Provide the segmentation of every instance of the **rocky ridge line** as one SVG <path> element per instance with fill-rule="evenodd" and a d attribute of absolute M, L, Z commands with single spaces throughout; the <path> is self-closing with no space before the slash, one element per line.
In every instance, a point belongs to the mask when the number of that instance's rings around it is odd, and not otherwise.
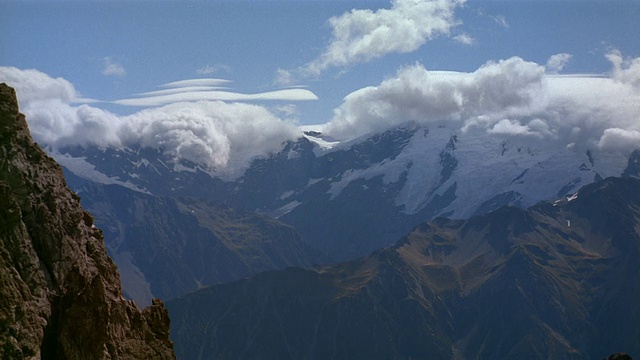
<path fill-rule="evenodd" d="M 134 304 L 123 297 L 119 275 L 113 262 L 107 255 L 102 232 L 94 226 L 92 216 L 80 206 L 79 197 L 67 187 L 61 168 L 32 140 L 24 115 L 19 113 L 15 90 L 5 84 L 0 85 L 0 300 L 0 358 L 45 359 L 175 359 L 172 343 L 169 339 L 169 316 L 161 301 L 156 299 L 151 306 L 141 311 Z"/>

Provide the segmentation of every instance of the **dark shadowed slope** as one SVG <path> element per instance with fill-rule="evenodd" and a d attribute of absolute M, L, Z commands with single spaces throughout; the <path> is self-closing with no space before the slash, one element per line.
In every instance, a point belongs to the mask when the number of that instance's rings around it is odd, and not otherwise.
<path fill-rule="evenodd" d="M 640 179 L 610 178 L 583 188 L 576 194 L 555 203 L 542 203 L 527 210 L 509 207 L 464 221 L 440 218 L 419 226 L 392 248 L 381 250 L 358 260 L 312 270 L 293 269 L 264 273 L 247 280 L 208 288 L 168 303 L 174 326 L 172 332 L 178 356 L 185 359 L 236 358 L 354 358 L 493 359 L 519 358 L 600 359 L 621 350 L 633 355 L 640 353 Z"/>
<path fill-rule="evenodd" d="M 40 358 L 45 359 L 170 359 L 174 356 L 169 336 L 169 317 L 161 302 L 157 301 L 142 312 L 132 303 L 123 298 L 116 266 L 107 255 L 101 231 L 93 226 L 93 218 L 80 206 L 78 197 L 67 188 L 61 168 L 32 141 L 24 116 L 19 113 L 14 89 L 0 83 L 0 213 L 0 359 Z"/>
<path fill-rule="evenodd" d="M 178 198 L 140 193 L 118 185 L 103 185 L 80 179 L 71 173 L 67 173 L 70 185 L 82 198 L 82 205 L 95 216 L 97 225 L 104 230 L 107 249 L 120 269 L 125 294 L 140 305 L 150 303 L 152 298 L 172 299 L 198 289 L 204 286 L 237 280 L 267 270 L 282 269 L 288 266 L 299 266 L 306 267 L 319 262 L 319 256 L 300 237 L 292 227 L 269 217 L 215 203 L 194 198 Z"/>

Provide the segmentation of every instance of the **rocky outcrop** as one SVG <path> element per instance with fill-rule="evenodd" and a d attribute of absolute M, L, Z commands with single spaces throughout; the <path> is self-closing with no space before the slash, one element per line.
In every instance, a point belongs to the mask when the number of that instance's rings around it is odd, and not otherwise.
<path fill-rule="evenodd" d="M 617 354 L 613 354 L 606 358 L 605 360 L 632 360 L 632 357 L 627 354 L 623 353 L 615 353 Z"/>
<path fill-rule="evenodd" d="M 78 196 L 67 188 L 61 168 L 32 141 L 24 115 L 19 113 L 15 91 L 4 83 L 0 86 L 0 359 L 174 359 L 173 346 L 169 338 L 169 316 L 161 301 L 155 300 L 151 306 L 142 311 L 123 297 L 117 268 L 106 253 L 102 232 L 94 226 L 92 216 L 80 207 Z"/>

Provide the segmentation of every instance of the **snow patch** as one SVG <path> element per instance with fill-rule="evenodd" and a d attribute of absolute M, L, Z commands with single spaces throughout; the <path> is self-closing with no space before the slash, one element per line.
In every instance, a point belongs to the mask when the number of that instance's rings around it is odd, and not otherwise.
<path fill-rule="evenodd" d="M 291 196 L 292 194 L 293 196 L 294 191 L 292 190 L 288 191 L 287 191 L 281 194 L 282 195 L 278 198 L 281 200 L 283 200 Z"/>
<path fill-rule="evenodd" d="M 289 150 L 289 152 L 287 154 L 287 160 L 295 159 L 300 157 L 300 153 L 292 149 L 293 150 Z"/>
<path fill-rule="evenodd" d="M 73 157 L 67 154 L 63 154 L 52 152 L 48 154 L 58 162 L 58 163 L 66 168 L 74 174 L 84 179 L 94 182 L 107 185 L 114 184 L 119 185 L 132 190 L 146 194 L 150 194 L 146 189 L 140 188 L 128 181 L 122 181 L 115 177 L 110 177 L 96 170 L 94 165 L 86 161 L 86 157 Z"/>
<path fill-rule="evenodd" d="M 301 126 L 300 129 L 303 133 L 303 137 L 318 146 L 314 147 L 314 153 L 316 156 L 320 156 L 329 151 L 332 150 L 342 143 L 322 133 L 323 129 L 323 125 L 307 125 L 305 126 Z"/>
<path fill-rule="evenodd" d="M 180 172 L 185 172 L 196 173 L 197 171 L 197 169 L 195 168 L 191 168 L 183 165 L 178 162 L 176 162 L 173 167 L 173 171 Z"/>
<path fill-rule="evenodd" d="M 560 143 L 551 141 L 535 146 L 526 139 L 506 139 L 478 130 L 456 131 L 446 127 L 435 127 L 417 130 L 402 151 L 393 159 L 386 159 L 365 169 L 351 169 L 344 172 L 331 183 L 328 193 L 333 201 L 353 181 L 360 179 L 367 180 L 382 175 L 385 184 L 394 183 L 403 179 L 404 183 L 395 200 L 397 206 L 403 206 L 406 214 L 414 214 L 424 209 L 436 196 L 440 196 L 456 182 L 456 200 L 439 211 L 455 218 L 466 218 L 474 214 L 483 203 L 499 194 L 512 191 L 521 194 L 520 203 L 525 208 L 540 201 L 557 198 L 558 191 L 575 192 L 578 186 L 591 183 L 598 173 L 604 177 L 620 175 L 626 165 L 626 157 L 608 152 L 602 152 L 576 147 L 567 148 Z M 441 154 L 446 151 L 455 159 L 457 163 L 449 179 L 443 182 L 444 166 Z M 447 147 L 452 136 L 456 134 L 458 141 L 453 149 Z M 595 164 L 589 169 L 580 168 L 583 163 Z M 312 179 L 315 183 L 321 179 Z M 347 141 L 339 146 L 344 147 Z"/>
<path fill-rule="evenodd" d="M 282 216 L 288 213 L 297 207 L 302 204 L 300 201 L 295 200 L 273 211 L 270 215 L 275 218 L 277 219 Z"/>

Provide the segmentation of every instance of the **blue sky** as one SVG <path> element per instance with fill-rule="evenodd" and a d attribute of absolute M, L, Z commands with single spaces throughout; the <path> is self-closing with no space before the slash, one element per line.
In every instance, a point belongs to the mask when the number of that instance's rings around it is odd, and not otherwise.
<path fill-rule="evenodd" d="M 391 8 L 389 1 L 291 1 L 205 1 L 185 2 L 163 1 L 1 1 L 0 6 L 0 65 L 39 70 L 53 77 L 62 77 L 70 81 L 83 96 L 104 100 L 122 99 L 137 93 L 156 90 L 159 85 L 179 80 L 203 77 L 223 78 L 234 82 L 228 85 L 236 91 L 254 93 L 282 88 L 274 83 L 277 69 L 293 69 L 313 60 L 331 39 L 331 30 L 327 20 L 353 9 Z M 601 73 L 611 69 L 604 56 L 611 47 L 628 56 L 640 56 L 640 41 L 636 38 L 640 30 L 640 1 L 470 1 L 454 10 L 460 24 L 452 28 L 450 35 L 437 36 L 414 51 L 402 54 L 394 53 L 367 62 L 330 68 L 318 77 L 299 79 L 291 84 L 305 86 L 319 97 L 318 101 L 296 105 L 301 108 L 300 121 L 304 123 L 320 123 L 328 121 L 344 96 L 358 88 L 379 83 L 402 66 L 420 62 L 429 70 L 473 71 L 487 61 L 518 56 L 543 65 L 552 54 L 568 53 L 573 56 L 563 71 L 569 73 Z M 124 73 L 102 74 L 107 62 L 123 69 Z M 463 33 L 474 39 L 468 46 L 452 38 Z M 130 112 L 135 109 L 109 108 L 117 112 Z"/>
<path fill-rule="evenodd" d="M 25 108 L 44 127 L 34 132 L 54 143 L 62 136 L 44 136 L 67 124 L 52 115 L 47 118 L 28 100 L 48 97 L 33 82 L 52 83 L 48 90 L 53 100 L 67 102 L 64 112 L 77 117 L 82 102 L 105 119 L 118 119 L 179 102 L 184 104 L 207 100 L 255 106 L 265 110 L 277 120 L 293 121 L 297 124 L 333 124 L 327 128 L 352 137 L 387 125 L 368 123 L 359 131 L 345 129 L 364 123 L 359 116 L 377 100 L 368 87 L 381 87 L 387 81 L 402 78 L 402 71 L 412 67 L 443 79 L 446 72 L 463 73 L 476 80 L 474 73 L 487 64 L 515 58 L 523 59 L 495 69 L 500 71 L 536 65 L 545 73 L 603 75 L 618 83 L 626 81 L 631 103 L 636 101 L 635 75 L 640 76 L 640 1 L 466 1 L 461 0 L 327 1 L 314 0 L 298 1 L 13 1 L 1 0 L 0 5 L 0 79 L 24 83 Z M 618 128 L 627 131 L 640 131 L 633 126 L 608 124 L 601 129 Z M 174 83 L 193 79 L 221 79 L 217 81 Z M 526 126 L 525 120 L 508 118 L 513 125 Z M 565 77 L 564 84 L 553 89 L 567 89 L 572 86 Z M 369 94 L 375 98 L 351 96 L 352 92 Z M 85 124 L 88 119 L 74 118 L 76 124 Z M 429 111 L 418 114 L 423 117 L 434 116 Z M 362 108 L 353 109 L 355 97 Z M 26 73 L 33 68 L 39 73 Z"/>

